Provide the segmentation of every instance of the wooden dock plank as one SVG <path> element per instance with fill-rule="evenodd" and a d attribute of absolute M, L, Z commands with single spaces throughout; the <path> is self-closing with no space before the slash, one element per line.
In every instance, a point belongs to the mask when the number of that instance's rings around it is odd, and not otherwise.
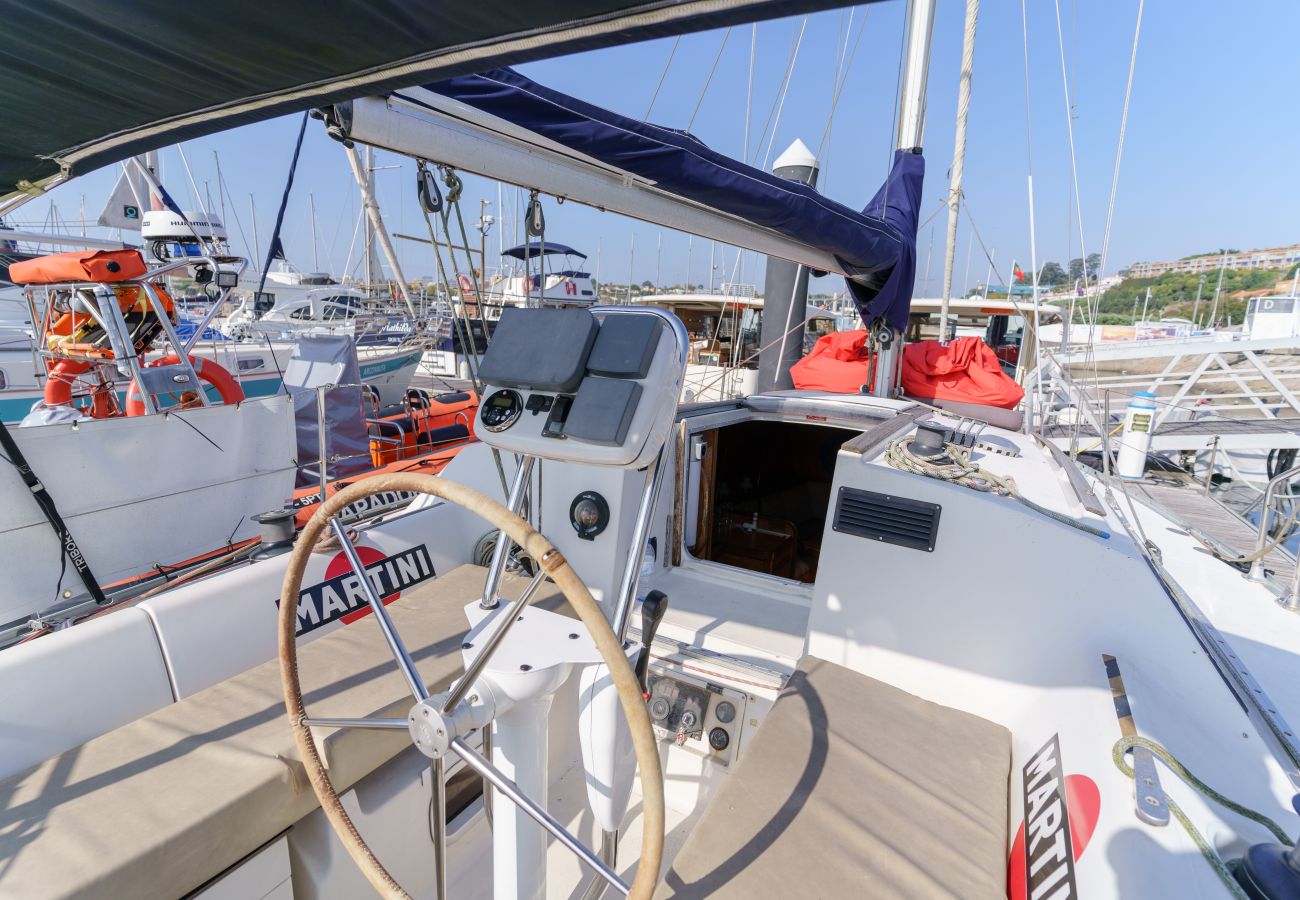
<path fill-rule="evenodd" d="M 1179 524 L 1196 530 L 1239 556 L 1247 556 L 1255 551 L 1258 529 L 1212 496 L 1206 494 L 1202 486 L 1189 480 L 1161 480 L 1147 479 L 1137 483 L 1129 483 L 1125 486 L 1135 499 L 1141 500 Z M 1276 577 L 1289 583 L 1295 571 L 1296 559 L 1278 547 L 1264 557 L 1265 568 L 1273 571 Z"/>

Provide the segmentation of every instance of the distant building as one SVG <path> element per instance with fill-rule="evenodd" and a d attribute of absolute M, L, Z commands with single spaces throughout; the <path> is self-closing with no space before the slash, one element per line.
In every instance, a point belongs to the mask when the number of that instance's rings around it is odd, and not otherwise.
<path fill-rule="evenodd" d="M 1236 270 L 1286 268 L 1300 261 L 1300 244 L 1230 253 L 1225 257 L 1220 253 L 1166 262 L 1141 262 L 1133 264 L 1127 272 L 1130 278 L 1150 278 L 1172 272 L 1199 273 L 1215 272 L 1222 266 Z"/>

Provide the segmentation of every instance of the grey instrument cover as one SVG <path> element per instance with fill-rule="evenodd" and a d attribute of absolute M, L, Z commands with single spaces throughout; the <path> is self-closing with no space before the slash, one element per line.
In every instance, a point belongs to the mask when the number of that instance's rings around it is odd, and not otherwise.
<path fill-rule="evenodd" d="M 642 391 L 641 385 L 636 381 L 606 378 L 592 375 L 583 380 L 574 400 L 563 430 L 566 437 L 608 446 L 620 446 L 625 439 Z"/>
<path fill-rule="evenodd" d="M 588 372 L 593 375 L 621 378 L 643 379 L 649 371 L 663 325 L 661 319 L 653 315 L 609 315 L 604 319 L 587 363 Z"/>
<path fill-rule="evenodd" d="M 482 383 L 498 386 L 566 393 L 574 391 L 583 379 L 589 355 L 599 329 L 598 321 L 587 309 L 569 308 L 552 309 L 511 307 L 504 310 L 481 363 L 479 372 Z"/>

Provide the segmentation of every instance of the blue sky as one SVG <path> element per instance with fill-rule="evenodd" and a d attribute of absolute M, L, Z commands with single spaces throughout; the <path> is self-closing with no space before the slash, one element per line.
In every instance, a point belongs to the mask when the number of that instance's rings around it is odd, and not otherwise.
<path fill-rule="evenodd" d="M 1255 0 L 1242 4 L 1191 0 L 1146 4 L 1113 226 L 1108 271 L 1138 260 L 1170 258 L 1227 246 L 1247 248 L 1300 241 L 1300 117 L 1295 102 L 1300 73 L 1293 37 L 1300 32 L 1300 5 L 1290 0 Z M 978 29 L 965 184 L 973 219 L 1004 274 L 1013 256 L 1029 269 L 1025 78 L 1020 4 L 1014 0 L 984 0 Z M 1066 72 L 1071 88 L 1086 251 L 1100 251 L 1138 0 L 1059 0 Z M 863 207 L 884 176 L 891 149 L 904 2 L 893 0 L 854 10 L 852 37 L 866 21 L 823 152 L 822 190 L 842 203 Z M 827 127 L 835 63 L 851 15 L 846 9 L 809 16 L 777 129 L 761 140 L 802 16 L 759 24 L 749 144 L 751 160 L 768 163 L 797 136 L 817 151 Z M 1039 263 L 1081 255 L 1074 207 L 1055 2 L 1028 0 L 1030 118 Z M 751 27 L 733 28 L 703 101 L 700 93 L 725 36 L 721 30 L 682 38 L 650 118 L 682 128 L 700 103 L 691 131 L 714 148 L 739 158 L 743 152 Z M 258 235 L 265 253 L 298 125 L 296 115 L 189 142 L 184 149 L 200 192 L 217 193 L 215 150 L 231 197 L 225 219 L 236 251 L 252 241 L 249 193 L 256 199 Z M 314 268 L 308 193 L 314 197 L 320 268 L 343 272 L 359 210 L 355 187 L 340 148 L 311 121 L 286 219 L 283 240 L 294 265 Z M 672 283 L 687 279 L 687 236 L 578 206 L 547 201 L 547 236 L 585 250 L 605 281 L 626 282 L 633 235 L 632 277 Z M 667 39 L 530 64 L 521 70 L 544 84 L 631 116 L 644 117 L 673 42 Z M 926 137 L 927 174 L 923 218 L 939 208 L 951 159 L 964 3 L 940 0 L 929 83 Z M 82 202 L 93 220 L 116 178 L 116 169 L 86 175 L 11 215 L 12 225 L 40 226 L 55 204 L 60 220 L 77 223 Z M 412 161 L 381 152 L 377 191 L 390 231 L 421 235 Z M 940 213 L 919 234 L 917 294 L 935 294 L 940 288 L 947 213 Z M 496 183 L 468 178 L 465 211 L 475 218 L 478 198 L 491 199 L 498 222 L 488 248 L 516 243 L 515 189 L 503 189 L 506 210 L 498 210 Z M 963 216 L 957 242 L 955 277 L 958 288 L 983 280 L 989 267 Z M 193 192 L 175 149 L 164 154 L 164 180 L 183 207 L 194 207 Z M 414 243 L 396 242 L 408 277 L 433 273 L 432 256 Z M 709 245 L 697 239 L 690 254 L 690 280 L 708 280 Z M 735 272 L 735 251 L 719 251 L 718 282 Z M 744 262 L 744 281 L 761 281 L 762 261 L 749 253 Z M 816 291 L 837 290 L 836 278 L 813 282 Z"/>

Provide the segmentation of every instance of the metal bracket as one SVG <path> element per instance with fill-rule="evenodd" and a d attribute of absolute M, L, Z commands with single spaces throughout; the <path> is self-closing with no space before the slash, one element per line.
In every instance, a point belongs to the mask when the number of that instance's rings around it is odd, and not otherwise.
<path fill-rule="evenodd" d="M 1156 827 L 1169 825 L 1170 813 L 1165 795 L 1161 787 L 1153 753 L 1143 747 L 1133 747 L 1131 751 L 1133 757 L 1135 796 L 1135 814 L 1140 821 Z M 1104 662 L 1121 733 L 1125 737 L 1136 737 L 1137 733 L 1125 687 L 1116 657 L 1103 655 Z"/>

